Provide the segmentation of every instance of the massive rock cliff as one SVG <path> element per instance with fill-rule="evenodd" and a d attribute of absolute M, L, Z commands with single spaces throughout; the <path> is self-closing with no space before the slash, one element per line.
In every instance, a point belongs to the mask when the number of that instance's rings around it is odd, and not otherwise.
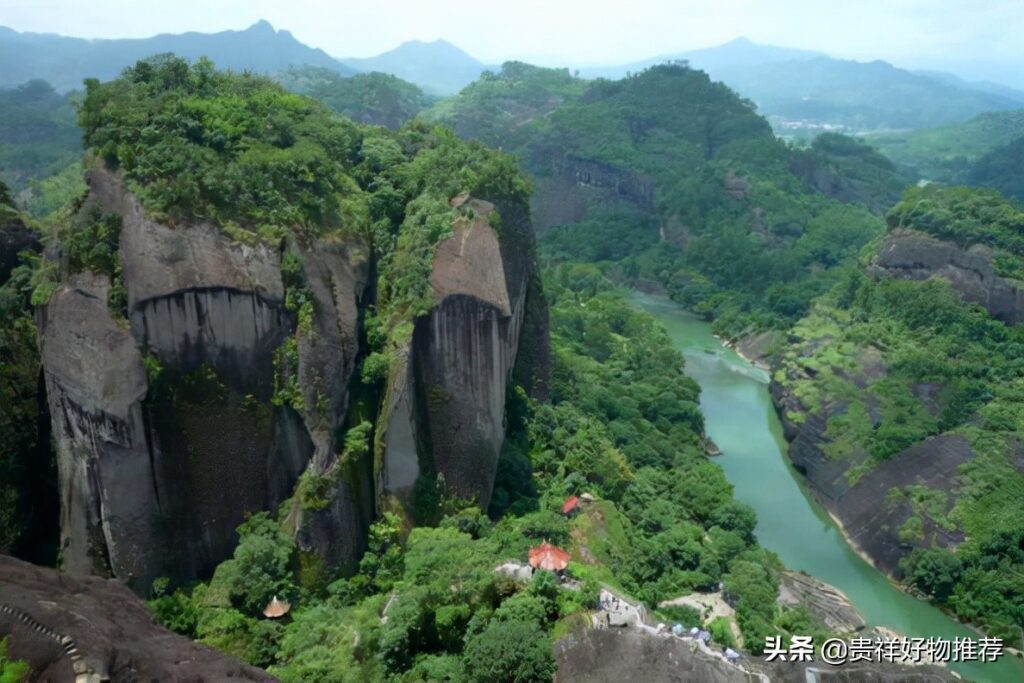
<path fill-rule="evenodd" d="M 544 394 L 547 363 L 547 311 L 536 279 L 532 232 L 526 207 L 512 202 L 498 205 L 461 195 L 452 204 L 462 213 L 453 226 L 452 234 L 437 246 L 429 281 L 436 303 L 430 314 L 417 321 L 410 343 L 400 352 L 389 377 L 378 436 L 380 465 L 377 492 L 385 499 L 397 499 L 411 512 L 417 481 L 442 479 L 448 493 L 476 500 L 484 509 L 488 505 L 505 434 L 505 398 L 516 369 L 516 381 L 532 393 Z M 501 227 L 491 227 L 497 211 Z"/>
<path fill-rule="evenodd" d="M 888 276 L 913 280 L 924 280 L 934 276 L 948 280 L 965 300 L 982 305 L 993 317 L 1009 324 L 1016 324 L 1024 320 L 1024 283 L 996 275 L 993 265 L 993 251 L 988 247 L 979 243 L 965 248 L 914 230 L 898 229 L 889 234 L 867 272 L 875 276 Z"/>
<path fill-rule="evenodd" d="M 374 417 L 377 398 L 355 375 L 364 352 L 362 314 L 373 292 L 369 251 L 357 238 L 290 238 L 278 247 L 232 238 L 224 228 L 207 222 L 173 225 L 148 214 L 115 172 L 98 168 L 89 172 L 90 193 L 80 209 L 118 217 L 120 226 L 115 276 L 73 268 L 66 254 L 51 254 L 64 265 L 57 293 L 37 311 L 39 341 L 60 475 L 62 564 L 70 573 L 119 577 L 137 591 L 146 591 L 157 576 L 183 580 L 206 575 L 235 548 L 237 526 L 252 512 L 275 509 L 298 490 L 287 518 L 301 551 L 319 556 L 329 567 L 352 567 L 362 552 L 379 503 L 397 499 L 412 509 L 416 483 L 444 484 L 444 492 L 488 504 L 505 435 L 505 399 L 511 380 L 543 396 L 547 355 L 546 310 L 535 269 L 532 231 L 525 200 L 494 204 L 462 195 L 452 202 L 458 214 L 450 236 L 437 245 L 429 284 L 437 305 L 414 322 L 414 332 L 393 366 L 377 425 L 377 453 L 350 443 L 345 432 Z M 124 291 L 122 307 L 115 306 L 111 291 Z M 354 386 L 364 394 L 353 410 Z"/>
<path fill-rule="evenodd" d="M 334 447 L 330 437 L 344 419 L 347 386 L 358 352 L 356 305 L 365 283 L 365 263 L 343 245 L 310 245 L 303 272 L 319 304 L 312 329 L 301 336 L 298 373 L 306 391 L 316 394 L 317 414 L 273 401 L 278 350 L 295 329 L 294 315 L 285 307 L 280 252 L 263 244 L 240 244 L 209 223 L 173 227 L 150 218 L 116 175 L 103 169 L 89 173 L 90 193 L 85 205 L 120 217 L 119 260 L 127 302 L 127 321 L 108 308 L 109 277 L 88 272 L 70 273 L 49 303 L 38 311 L 39 336 L 60 469 L 63 561 L 69 572 L 115 575 L 141 591 L 158 575 L 182 579 L 207 574 L 234 549 L 236 527 L 248 513 L 274 508 L 289 495 L 312 457 L 326 458 Z"/>

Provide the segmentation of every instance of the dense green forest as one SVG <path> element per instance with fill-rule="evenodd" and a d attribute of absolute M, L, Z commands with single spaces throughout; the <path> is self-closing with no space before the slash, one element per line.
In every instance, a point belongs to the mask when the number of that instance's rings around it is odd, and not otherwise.
<path fill-rule="evenodd" d="M 885 229 L 878 215 L 895 200 L 906 181 L 887 160 L 866 145 L 836 134 L 821 136 L 808 148 L 795 149 L 777 140 L 752 105 L 701 72 L 679 65 L 660 65 L 619 81 L 582 81 L 563 71 L 509 63 L 497 74 L 489 74 L 428 113 L 466 135 L 518 154 L 538 186 L 538 195 L 555 194 L 551 201 L 564 203 L 577 194 L 586 207 L 578 220 L 555 222 L 545 235 L 546 253 L 555 260 L 616 261 L 622 278 L 656 280 L 678 300 L 715 319 L 716 327 L 731 336 L 793 322 L 805 312 L 811 299 L 834 284 L 840 264 Z M 535 203 L 535 214 L 543 215 L 542 196 Z"/>
<path fill-rule="evenodd" d="M 17 201 L 35 215 L 44 215 L 56 209 L 83 189 L 78 161 L 81 154 L 81 133 L 76 124 L 74 106 L 77 94 L 59 94 L 44 80 L 32 80 L 16 88 L 0 89 L 0 179 L 8 185 Z"/>
<path fill-rule="evenodd" d="M 631 307 L 600 266 L 568 263 L 549 268 L 543 281 L 551 308 L 552 372 L 549 400 L 530 399 L 520 386 L 510 396 L 507 438 L 489 511 L 440 491 L 413 530 L 390 512 L 378 517 L 356 574 L 347 576 L 307 561 L 284 524 L 290 505 L 250 517 L 241 527 L 235 556 L 220 565 L 208 581 L 183 587 L 157 580 L 149 604 L 168 627 L 292 680 L 548 681 L 554 669 L 551 641 L 585 626 L 602 584 L 655 608 L 660 601 L 722 585 L 746 648 L 758 653 L 767 634 L 825 632 L 804 610 L 777 605 L 779 559 L 756 544 L 754 512 L 735 500 L 722 470 L 708 458 L 696 384 L 684 375 L 682 359 L 653 319 Z M 212 64 L 162 57 L 138 63 L 113 82 L 87 81 L 79 118 L 92 163 L 118 170 L 152 216 L 183 227 L 199 219 L 214 220 L 234 240 L 278 245 L 288 262 L 292 241 L 330 236 L 364 241 L 381 274 L 375 309 L 364 321 L 370 353 L 363 363 L 361 381 L 373 385 L 386 376 L 394 349 L 431 305 L 427 279 L 434 245 L 450 232 L 457 213 L 447 200 L 463 191 L 490 198 L 526 198 L 531 186 L 508 156 L 459 139 L 449 131 L 411 122 L 396 132 L 356 124 L 307 97 L 287 92 L 266 77 L 217 71 Z M 31 388 L 38 371 L 30 303 L 44 304 L 56 287 L 54 265 L 27 254 L 2 289 L 4 371 L 22 373 L 2 386 Z M 117 220 L 73 205 L 66 214 L 39 223 L 45 244 L 60 249 L 64 269 L 99 271 L 119 283 Z M 570 550 L 577 591 L 560 587 L 552 574 L 540 572 L 524 586 L 494 571 L 503 562 L 525 560 L 527 549 L 545 539 Z M 314 304 L 290 264 L 288 303 L 302 328 Z M 346 453 L 366 452 L 371 431 L 361 422 L 350 427 L 342 440 Z M 261 618 L 262 609 L 275 594 L 292 605 L 290 618 L 279 623 Z M 559 513 L 566 496 L 586 493 L 597 499 L 572 519 Z M 302 399 L 286 371 L 274 394 L 282 406 Z M 728 622 L 707 623 L 719 645 L 737 645 Z M 673 609 L 661 617 L 699 626 L 701 617 L 691 610 Z M 298 504 L 316 506 L 315 485 L 299 482 Z M 34 417 L 37 398 L 32 387 L 18 413 Z M 124 303 L 111 298 L 111 311 L 120 316 Z M 21 222 L 13 207 L 4 206 L 5 217 Z M 280 360 L 289 362 L 289 339 Z M 749 130 L 764 127 L 751 116 Z"/>
<path fill-rule="evenodd" d="M 373 526 L 370 547 L 355 576 L 332 581 L 302 574 L 294 544 L 271 516 L 259 515 L 243 525 L 235 557 L 221 565 L 210 582 L 169 593 L 159 584 L 151 604 L 159 619 L 172 628 L 270 669 L 284 681 L 427 680 L 547 680 L 553 670 L 550 642 L 584 626 L 602 583 L 654 606 L 662 600 L 724 584 L 727 597 L 737 605 L 737 620 L 747 647 L 758 652 L 767 633 L 825 632 L 804 610 L 776 606 L 779 561 L 756 544 L 754 511 L 734 500 L 723 472 L 705 455 L 697 386 L 683 374 L 682 360 L 652 318 L 633 309 L 593 265 L 566 265 L 549 272 L 545 284 L 552 301 L 553 377 L 551 403 L 537 403 L 520 397 L 490 516 L 457 500 L 442 500 L 437 526 L 416 528 L 403 539 L 396 518 L 386 515 Z M 570 574 L 582 583 L 578 592 L 559 589 L 551 574 L 539 572 L 525 588 L 493 571 L 502 562 L 525 560 L 527 549 L 544 539 L 572 550 Z M 274 594 L 292 601 L 292 621 L 282 625 L 257 618 Z M 567 495 L 587 491 L 599 498 L 571 521 L 558 512 Z M 697 624 L 696 613 L 677 610 L 664 616 Z M 733 644 L 729 629 L 715 626 L 719 644 Z"/>
<path fill-rule="evenodd" d="M 842 400 L 844 409 L 828 416 L 828 456 L 852 461 L 851 481 L 931 435 L 961 434 L 975 450 L 953 492 L 911 486 L 889 495 L 912 501 L 915 514 L 899 534 L 920 542 L 936 527 L 964 535 L 960 547 L 917 549 L 902 562 L 905 580 L 960 617 L 1008 639 L 1024 629 L 1024 520 L 1016 503 L 1024 489 L 1019 465 L 1024 337 L 959 297 L 946 282 L 875 279 L 864 273 L 887 229 L 914 229 L 965 247 L 980 243 L 992 248 L 997 275 L 1024 280 L 1024 213 L 993 190 L 906 187 L 919 163 L 949 170 L 965 162 L 930 149 L 916 161 L 895 163 L 857 139 L 828 133 L 801 147 L 779 141 L 751 102 L 682 63 L 657 66 L 618 81 L 585 81 L 565 71 L 509 62 L 450 99 L 433 103 L 412 84 L 377 73 L 345 79 L 326 69 L 290 69 L 274 79 L 166 56 L 141 61 L 110 82 L 87 79 L 71 145 L 71 100 L 37 81 L 2 96 L 0 160 L 13 189 L 0 184 L 0 230 L 37 229 L 66 272 L 89 270 L 111 277 L 110 309 L 125 326 L 116 218 L 70 203 L 84 191 L 78 145 L 84 139 L 87 167 L 100 165 L 118 171 L 152 217 L 178 228 L 209 220 L 238 242 L 280 250 L 289 310 L 299 326 L 277 353 L 273 405 L 306 408 L 298 383 L 297 341 L 312 319 L 314 306 L 295 245 L 317 239 L 341 239 L 364 248 L 379 278 L 373 305 L 359 321 L 368 347 L 357 382 L 379 394 L 403 344 L 435 303 L 429 283 L 433 253 L 461 213 L 449 200 L 460 194 L 525 203 L 533 191 L 535 214 L 555 217 L 544 227 L 540 253 L 550 311 L 552 370 L 549 399 L 530 398 L 521 386 L 509 392 L 507 437 L 489 510 L 438 489 L 417 502 L 416 527 L 390 512 L 379 515 L 354 575 L 310 562 L 286 528 L 291 503 L 315 510 L 322 481 L 302 479 L 290 504 L 252 516 L 239 528 L 239 547 L 206 581 L 180 586 L 157 580 L 148 604 L 166 627 L 268 669 L 284 681 L 550 681 L 553 641 L 586 626 L 602 585 L 656 609 L 662 600 L 722 587 L 746 650 L 760 652 L 766 635 L 826 632 L 806 611 L 777 605 L 780 560 L 756 543 L 754 510 L 736 501 L 722 470 L 708 458 L 696 386 L 661 327 L 627 303 L 621 285 L 659 286 L 732 339 L 771 328 L 787 332 L 775 375 L 815 414 Z M 38 256 L 32 243 L 0 288 L 0 404 L 14 407 L 0 418 L 0 549 L 16 549 L 41 521 L 26 502 L 33 480 L 53 481 L 54 471 L 29 471 L 27 455 L 44 449 L 33 307 L 46 303 L 57 287 L 57 263 Z M 1021 138 L 982 150 L 987 129 L 971 127 L 969 180 L 1021 199 Z M 571 551 L 571 590 L 543 571 L 524 584 L 494 571 L 544 539 Z M 347 456 L 372 451 L 373 413 L 360 404 L 340 441 Z M 738 645 L 728 622 L 704 623 L 694 611 L 656 611 L 661 619 L 709 627 L 717 645 Z M 260 618 L 274 595 L 291 603 L 291 614 L 280 622 Z M 559 514 L 566 497 L 587 493 L 596 499 L 573 518 Z M 867 358 L 879 358 L 885 371 L 864 381 L 857 373 Z M 552 196 L 574 207 L 571 215 L 551 210 Z"/>
<path fill-rule="evenodd" d="M 965 182 L 972 166 L 991 151 L 1024 136 L 1024 109 L 1015 109 L 1008 111 L 986 112 L 960 123 L 912 131 L 890 132 L 868 135 L 866 139 L 874 146 L 917 179 L 951 183 Z"/>
<path fill-rule="evenodd" d="M 336 111 L 355 121 L 395 129 L 414 118 L 417 114 L 431 105 L 433 99 L 424 94 L 420 88 L 395 76 L 377 72 L 344 77 L 331 69 L 294 66 L 274 77 L 288 89 L 317 99 Z"/>

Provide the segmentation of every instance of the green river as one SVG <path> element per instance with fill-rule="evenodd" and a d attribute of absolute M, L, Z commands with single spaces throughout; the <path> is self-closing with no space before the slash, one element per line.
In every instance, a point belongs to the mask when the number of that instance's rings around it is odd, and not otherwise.
<path fill-rule="evenodd" d="M 716 459 L 735 488 L 735 496 L 755 509 L 758 516 L 757 536 L 762 545 L 777 553 L 788 568 L 805 572 L 842 590 L 862 613 L 870 625 L 887 626 L 909 637 L 978 637 L 978 635 L 932 606 L 900 591 L 851 549 L 828 514 L 803 488 L 786 455 L 786 442 L 768 392 L 768 374 L 723 345 L 712 335 L 711 326 L 665 297 L 633 292 L 630 302 L 659 319 L 686 360 L 686 372 L 701 385 L 701 406 L 706 422 L 706 431 L 723 453 Z M 1024 681 L 1024 664 L 1005 654 L 997 663 L 950 664 L 951 668 L 969 680 L 995 683 Z"/>

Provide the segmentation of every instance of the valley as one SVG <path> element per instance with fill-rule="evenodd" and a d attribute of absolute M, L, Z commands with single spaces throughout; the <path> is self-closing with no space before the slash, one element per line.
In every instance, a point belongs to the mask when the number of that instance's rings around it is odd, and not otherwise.
<path fill-rule="evenodd" d="M 912 681 L 963 679 L 999 683 L 1024 679 L 1024 387 L 1024 94 L 1013 87 L 744 40 L 607 67 L 553 68 L 516 60 L 489 67 L 446 40 L 410 40 L 376 57 L 340 58 L 262 20 L 244 30 L 89 40 L 0 28 L 0 207 L 0 680 L 130 680 L 129 670 L 174 681 L 167 651 L 205 664 L 187 678 L 357 683 L 601 681 L 630 670 L 653 680 Z M 996 663 L 950 661 L 947 669 L 893 661 L 817 669 L 826 638 L 999 638 L 1007 653 Z M 813 637 L 811 660 L 772 661 L 773 641 L 791 647 Z"/>

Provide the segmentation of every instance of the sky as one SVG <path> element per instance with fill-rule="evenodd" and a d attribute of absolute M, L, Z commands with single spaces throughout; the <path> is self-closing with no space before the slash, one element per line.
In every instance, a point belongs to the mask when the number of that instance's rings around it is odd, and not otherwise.
<path fill-rule="evenodd" d="M 628 63 L 648 57 L 718 45 L 741 35 L 759 43 L 818 50 L 836 57 L 864 60 L 883 59 L 907 68 L 947 68 L 975 78 L 1024 64 L 1024 0 L 719 0 L 713 1 L 669 0 L 357 0 L 0 0 L 0 24 L 21 31 L 47 32 L 86 38 L 146 37 L 157 33 L 204 32 L 244 28 L 262 18 L 293 33 L 298 40 L 342 58 L 372 56 L 410 39 L 451 41 L 488 65 L 515 58 L 552 66 L 581 66 Z"/>

